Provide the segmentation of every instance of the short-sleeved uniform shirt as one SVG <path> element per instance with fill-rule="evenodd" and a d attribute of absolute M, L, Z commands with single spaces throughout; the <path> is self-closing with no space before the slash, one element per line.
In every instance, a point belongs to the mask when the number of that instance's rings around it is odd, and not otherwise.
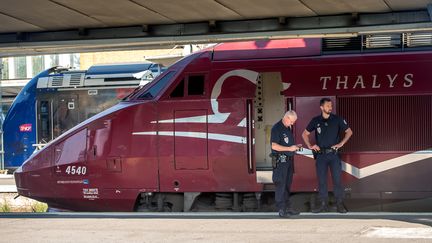
<path fill-rule="evenodd" d="M 315 136 L 317 144 L 320 148 L 328 149 L 340 142 L 340 134 L 346 131 L 349 127 L 348 123 L 343 118 L 333 114 L 330 114 L 329 118 L 325 119 L 320 115 L 312 119 L 306 128 L 307 131 L 310 132 L 315 131 Z"/>
<path fill-rule="evenodd" d="M 294 142 L 294 138 L 292 133 L 292 129 L 289 127 L 285 127 L 281 119 L 279 122 L 278 122 L 272 127 L 271 132 L 271 141 L 272 143 L 276 143 L 282 146 L 291 146 L 295 144 Z M 284 152 L 272 150 L 273 153 L 280 153 L 284 154 L 288 156 L 293 156 L 295 152 L 291 152 L 285 151 Z"/>

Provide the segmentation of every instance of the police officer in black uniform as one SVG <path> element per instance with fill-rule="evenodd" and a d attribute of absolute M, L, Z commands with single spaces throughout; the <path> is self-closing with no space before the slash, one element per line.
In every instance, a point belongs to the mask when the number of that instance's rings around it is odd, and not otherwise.
<path fill-rule="evenodd" d="M 297 215 L 300 213 L 292 207 L 289 199 L 290 189 L 292 181 L 294 169 L 293 158 L 295 151 L 300 149 L 301 145 L 295 145 L 292 131 L 292 127 L 297 119 L 296 112 L 291 110 L 286 112 L 283 118 L 272 127 L 271 134 L 271 140 L 272 156 L 275 163 L 273 163 L 273 174 L 272 178 L 275 185 L 275 197 L 276 205 L 279 211 L 279 216 L 283 218 L 287 218 L 293 215 Z"/>
<path fill-rule="evenodd" d="M 320 106 L 322 114 L 312 119 L 306 128 L 302 135 L 304 141 L 307 147 L 312 150 L 316 159 L 316 169 L 319 185 L 319 206 L 311 211 L 314 213 L 318 213 L 328 211 L 328 202 L 327 173 L 329 167 L 330 169 L 334 186 L 333 190 L 336 201 L 337 212 L 346 213 L 347 211 L 343 204 L 343 188 L 341 182 L 341 160 L 338 154 L 338 149 L 344 146 L 353 133 L 344 119 L 336 115 L 332 114 L 332 101 L 328 98 L 324 98 L 320 100 Z M 309 140 L 309 134 L 314 131 L 315 131 L 316 144 L 312 146 Z M 340 134 L 344 134 L 342 141 L 340 138 Z"/>

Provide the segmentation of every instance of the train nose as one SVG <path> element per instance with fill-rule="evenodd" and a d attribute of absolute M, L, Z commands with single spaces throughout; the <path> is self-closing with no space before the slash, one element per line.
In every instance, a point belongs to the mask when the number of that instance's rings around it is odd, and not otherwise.
<path fill-rule="evenodd" d="M 27 198 L 28 190 L 24 190 L 26 189 L 25 177 L 23 177 L 23 172 L 22 165 L 15 170 L 14 175 L 15 182 L 17 189 L 19 195 L 26 196 Z"/>
<path fill-rule="evenodd" d="M 50 151 L 46 150 L 33 156 L 26 161 L 19 167 L 15 170 L 14 175 L 18 193 L 20 195 L 42 201 L 47 197 L 50 190 L 51 172 L 49 156 Z"/>
<path fill-rule="evenodd" d="M 24 169 L 23 167 L 25 167 L 25 162 L 24 164 L 17 168 L 14 173 L 14 177 L 17 189 L 17 191 L 19 195 L 31 198 L 32 196 L 31 192 L 34 186 L 34 183 L 32 183 L 32 179 L 33 171 L 28 169 Z"/>

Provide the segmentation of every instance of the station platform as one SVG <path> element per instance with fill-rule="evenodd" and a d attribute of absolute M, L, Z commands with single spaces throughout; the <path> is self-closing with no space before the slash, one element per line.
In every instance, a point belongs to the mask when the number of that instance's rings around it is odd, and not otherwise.
<path fill-rule="evenodd" d="M 41 203 L 32 199 L 24 197 L 18 197 L 17 189 L 13 175 L 5 174 L 0 174 L 0 213 L 5 212 L 30 212 L 35 211 L 35 208 L 39 206 Z M 0 241 L 1 243 L 1 238 Z"/>
<path fill-rule="evenodd" d="M 250 242 L 394 242 L 432 242 L 432 213 L 355 213 L 341 214 L 333 213 L 317 214 L 305 213 L 289 219 L 279 219 L 275 213 L 214 213 L 68 213 L 18 214 L 0 214 L 0 232 L 2 236 L 0 241 L 9 242 L 37 241 L 50 242 L 92 242 L 98 239 L 108 242 Z"/>
<path fill-rule="evenodd" d="M 13 175 L 5 174 L 0 174 L 0 193 L 16 193 L 17 191 L 16 185 L 15 184 L 15 180 Z"/>

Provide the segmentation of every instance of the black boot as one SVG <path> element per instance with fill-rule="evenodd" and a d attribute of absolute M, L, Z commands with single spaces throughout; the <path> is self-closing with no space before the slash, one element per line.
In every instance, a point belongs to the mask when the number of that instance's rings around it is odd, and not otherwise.
<path fill-rule="evenodd" d="M 285 210 L 281 209 L 280 211 L 279 209 L 279 217 L 284 218 L 290 218 L 290 214 L 288 214 Z"/>
<path fill-rule="evenodd" d="M 337 201 L 336 206 L 337 212 L 344 214 L 347 213 L 347 210 L 344 205 L 342 201 Z"/>
<path fill-rule="evenodd" d="M 301 213 L 292 207 L 287 207 L 285 211 L 285 212 L 291 216 L 299 215 Z"/>
<path fill-rule="evenodd" d="M 313 209 L 312 212 L 313 213 L 329 212 L 328 211 L 328 207 L 327 202 L 323 201 L 321 201 L 319 205 L 321 206 L 318 207 Z"/>

